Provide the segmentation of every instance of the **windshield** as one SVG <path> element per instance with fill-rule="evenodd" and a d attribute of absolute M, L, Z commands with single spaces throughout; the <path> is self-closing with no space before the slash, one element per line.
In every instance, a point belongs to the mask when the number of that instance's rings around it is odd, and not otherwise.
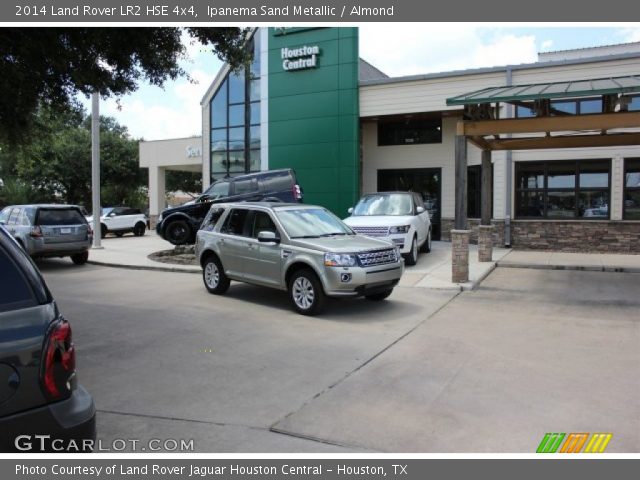
<path fill-rule="evenodd" d="M 290 238 L 315 238 L 323 236 L 342 235 L 354 235 L 353 231 L 332 213 L 322 208 L 305 208 L 303 209 L 289 209 L 283 210 L 277 209 L 276 214 Z"/>
<path fill-rule="evenodd" d="M 410 194 L 399 194 L 381 194 L 367 195 L 360 200 L 354 209 L 352 216 L 372 216 L 376 215 L 385 216 L 391 215 L 396 216 L 413 215 L 413 203 Z"/>
<path fill-rule="evenodd" d="M 108 207 L 106 208 L 102 208 L 102 216 L 107 216 L 110 212 L 114 210 L 114 208 L 112 207 Z"/>

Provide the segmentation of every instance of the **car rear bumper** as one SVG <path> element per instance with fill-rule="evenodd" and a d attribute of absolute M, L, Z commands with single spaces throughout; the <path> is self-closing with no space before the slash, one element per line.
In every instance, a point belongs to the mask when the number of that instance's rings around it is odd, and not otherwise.
<path fill-rule="evenodd" d="M 23 452 L 27 453 L 42 452 L 74 452 L 91 451 L 83 448 L 83 440 L 86 446 L 95 442 L 96 434 L 96 412 L 93 398 L 82 386 L 78 386 L 73 392 L 70 398 L 62 401 L 49 404 L 6 417 L 0 419 L 0 452 Z"/>
<path fill-rule="evenodd" d="M 84 252 L 90 249 L 91 245 L 90 240 L 82 240 L 84 241 L 74 242 L 46 243 L 41 242 L 32 244 L 28 249 L 28 253 L 33 257 L 49 257 L 68 256 Z"/>

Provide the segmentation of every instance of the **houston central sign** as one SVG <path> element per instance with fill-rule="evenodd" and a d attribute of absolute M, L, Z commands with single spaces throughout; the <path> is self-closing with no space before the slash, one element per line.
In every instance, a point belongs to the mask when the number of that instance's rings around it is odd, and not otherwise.
<path fill-rule="evenodd" d="M 311 46 L 306 45 L 295 48 L 281 48 L 281 52 L 282 66 L 285 71 L 293 71 L 314 68 L 318 67 L 318 57 L 320 54 L 320 49 L 317 45 Z"/>

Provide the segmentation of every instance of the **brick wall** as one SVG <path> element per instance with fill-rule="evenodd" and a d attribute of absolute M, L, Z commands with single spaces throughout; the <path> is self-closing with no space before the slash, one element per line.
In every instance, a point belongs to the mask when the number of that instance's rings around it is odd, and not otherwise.
<path fill-rule="evenodd" d="M 513 220 L 512 224 L 512 247 L 518 249 L 549 250 L 573 252 L 631 253 L 640 253 L 640 222 L 608 221 L 535 221 Z"/>

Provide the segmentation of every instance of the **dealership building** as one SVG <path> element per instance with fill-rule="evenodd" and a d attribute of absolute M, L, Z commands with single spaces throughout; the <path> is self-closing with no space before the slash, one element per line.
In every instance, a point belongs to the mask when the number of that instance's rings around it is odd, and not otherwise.
<path fill-rule="evenodd" d="M 483 207 L 491 219 L 493 244 L 532 249 L 640 253 L 640 136 L 636 112 L 640 112 L 640 43 L 541 53 L 536 63 L 391 78 L 358 56 L 358 28 L 256 28 L 246 45 L 254 51 L 254 62 L 240 73 L 223 66 L 202 99 L 202 136 L 140 143 L 140 166 L 149 169 L 150 213 L 154 219 L 165 205 L 164 176 L 167 170 L 201 171 L 204 186 L 224 177 L 268 169 L 294 168 L 308 203 L 321 204 L 343 218 L 363 193 L 390 190 L 420 191 L 431 214 L 435 239 L 450 240 L 453 226 L 469 228 L 474 242 Z M 461 123 L 501 121 L 511 119 L 509 134 L 461 135 Z M 553 128 L 541 124 L 531 136 L 517 126 L 548 118 Z M 458 138 L 466 140 L 465 163 L 456 162 L 460 150 Z M 560 133 L 557 124 L 564 121 L 581 129 Z"/>

